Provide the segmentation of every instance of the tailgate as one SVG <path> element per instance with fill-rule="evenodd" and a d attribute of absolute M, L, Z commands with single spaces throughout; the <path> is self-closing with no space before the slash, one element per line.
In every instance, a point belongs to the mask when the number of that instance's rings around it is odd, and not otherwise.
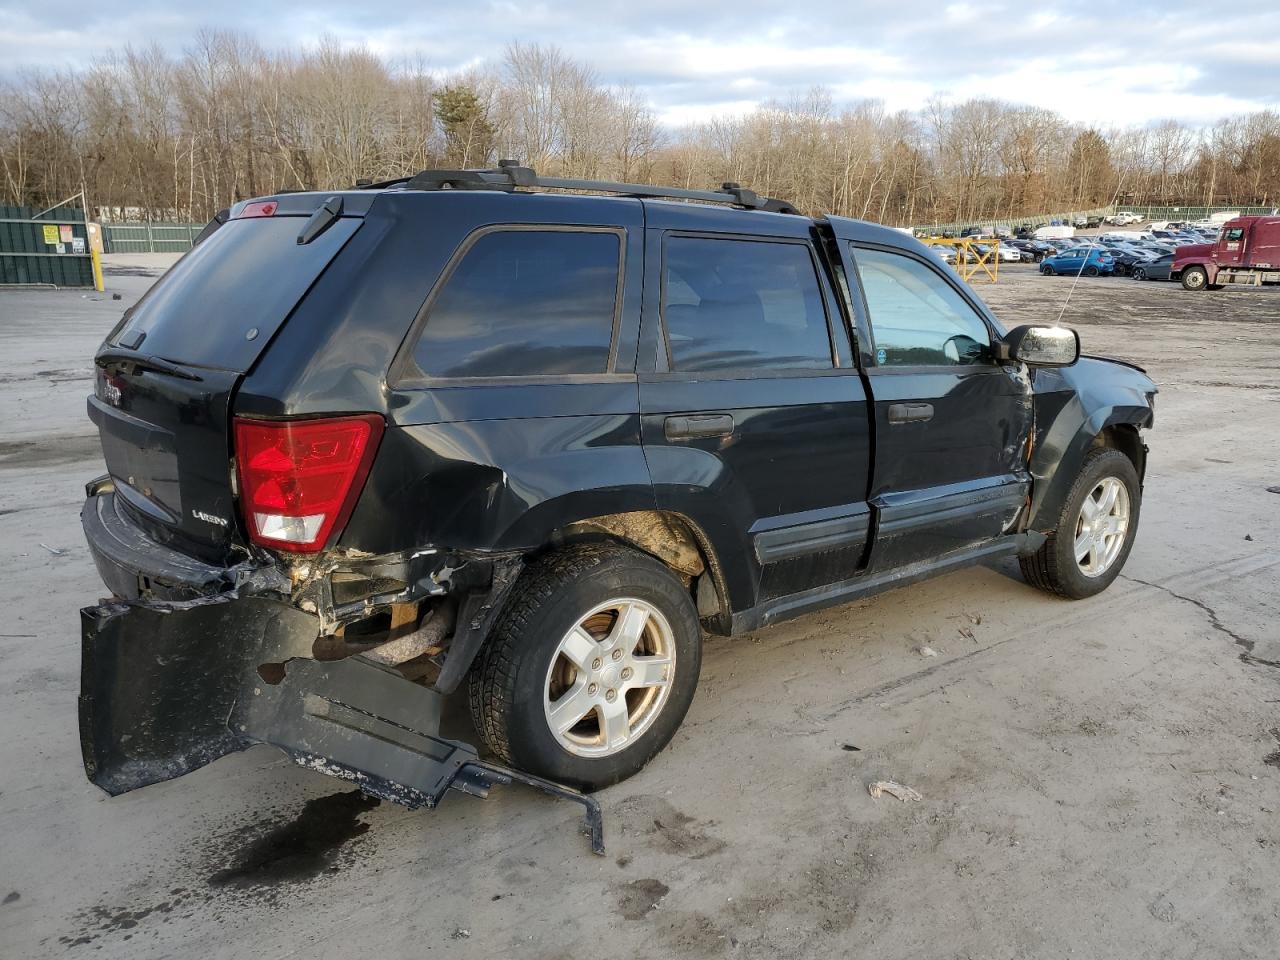
<path fill-rule="evenodd" d="M 211 560 L 223 559 L 236 531 L 230 469 L 229 432 L 230 395 L 240 375 L 226 371 L 201 370 L 196 381 L 127 364 L 113 363 L 96 371 L 95 394 L 88 401 L 89 415 L 98 428 L 107 469 L 114 482 L 118 499 L 143 528 L 160 541 Z"/>

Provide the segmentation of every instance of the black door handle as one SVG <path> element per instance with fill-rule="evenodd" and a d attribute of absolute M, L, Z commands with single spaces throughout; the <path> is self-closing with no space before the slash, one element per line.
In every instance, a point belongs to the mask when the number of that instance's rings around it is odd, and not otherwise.
<path fill-rule="evenodd" d="M 667 440 L 724 437 L 730 436 L 734 430 L 735 424 L 732 416 L 727 414 L 717 414 L 713 415 L 687 415 L 667 417 L 664 422 L 664 433 Z"/>
<path fill-rule="evenodd" d="M 919 422 L 924 422 L 930 420 L 934 414 L 933 406 L 928 403 L 898 403 L 889 405 L 888 412 L 888 421 L 892 424 Z"/>

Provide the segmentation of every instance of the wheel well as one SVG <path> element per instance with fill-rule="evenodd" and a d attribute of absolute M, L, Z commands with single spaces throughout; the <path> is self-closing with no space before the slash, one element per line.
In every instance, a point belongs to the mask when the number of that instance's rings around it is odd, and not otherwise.
<path fill-rule="evenodd" d="M 553 534 L 548 545 L 555 546 L 592 539 L 612 539 L 631 545 L 658 559 L 674 572 L 688 587 L 697 605 L 699 617 L 712 632 L 728 634 L 731 616 L 722 570 L 706 535 L 697 525 L 683 515 L 667 511 L 643 510 L 588 518 L 567 525 Z"/>
<path fill-rule="evenodd" d="M 1146 449 L 1135 426 L 1128 424 L 1118 424 L 1104 428 L 1094 440 L 1094 447 L 1110 447 L 1123 452 L 1132 462 L 1141 483 L 1145 473 Z"/>

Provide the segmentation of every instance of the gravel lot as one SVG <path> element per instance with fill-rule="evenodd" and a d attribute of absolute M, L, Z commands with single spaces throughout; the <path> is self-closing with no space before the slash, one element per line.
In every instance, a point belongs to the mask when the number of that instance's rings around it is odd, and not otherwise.
<path fill-rule="evenodd" d="M 1160 957 L 1274 957 L 1280 920 L 1280 290 L 1188 294 L 1172 284 L 1080 279 L 1062 321 L 1079 327 L 1086 350 L 1142 363 L 1161 384 L 1140 535 L 1122 579 L 1102 597 L 1070 604 L 1025 587 L 1010 564 L 964 572 L 740 638 L 708 641 L 701 689 L 681 734 L 640 776 L 602 793 L 609 857 L 592 858 L 576 828 L 578 808 L 510 787 L 484 802 L 459 796 L 432 814 L 375 804 L 262 748 L 226 758 L 185 778 L 112 800 L 88 784 L 80 766 L 75 713 L 79 663 L 77 610 L 102 592 L 78 528 L 83 482 L 102 471 L 97 442 L 83 411 L 94 345 L 172 257 L 108 257 L 109 294 L 0 291 L 0 337 L 7 366 L 0 380 L 0 595 L 6 615 L 0 643 L 0 957 L 279 958 L 295 956 L 608 957 Z M 1053 320 L 1073 282 L 1004 264 L 998 286 L 977 286 L 1007 323 Z M 885 777 L 921 791 L 921 803 L 870 798 L 866 784 Z"/>

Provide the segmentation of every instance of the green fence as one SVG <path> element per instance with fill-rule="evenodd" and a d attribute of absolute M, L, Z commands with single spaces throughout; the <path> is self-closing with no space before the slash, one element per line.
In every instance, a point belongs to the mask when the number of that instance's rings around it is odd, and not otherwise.
<path fill-rule="evenodd" d="M 1098 218 L 1107 216 L 1115 212 L 1114 206 L 1094 209 L 1023 215 L 1013 217 L 1001 216 L 989 216 L 962 221 L 946 223 L 927 223 L 912 225 L 911 230 L 919 232 L 927 232 L 934 235 L 947 234 L 958 236 L 965 229 L 971 227 L 1008 227 L 1015 230 L 1023 226 L 1037 226 L 1054 222 L 1069 224 L 1077 217 Z"/>
<path fill-rule="evenodd" d="M 61 287 L 93 287 L 93 270 L 83 209 L 60 207 L 46 212 L 33 207 L 0 206 L 0 285 L 41 285 Z"/>
<path fill-rule="evenodd" d="M 205 225 L 192 223 L 154 222 L 150 223 L 103 223 L 104 253 L 115 253 L 181 253 L 187 251 Z"/>

